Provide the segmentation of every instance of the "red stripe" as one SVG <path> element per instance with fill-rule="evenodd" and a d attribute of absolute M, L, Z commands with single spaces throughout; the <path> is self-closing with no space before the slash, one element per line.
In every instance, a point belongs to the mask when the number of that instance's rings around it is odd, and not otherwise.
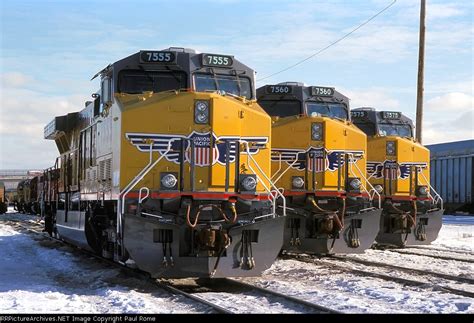
<path fill-rule="evenodd" d="M 258 194 L 254 195 L 250 194 L 245 194 L 213 193 L 204 193 L 182 192 L 153 192 L 150 196 L 154 199 L 168 199 L 175 198 L 183 196 L 190 196 L 196 199 L 208 199 L 227 200 L 233 198 L 239 198 L 247 200 L 268 200 L 269 194 Z M 140 193 L 136 192 L 129 192 L 126 196 L 126 198 L 138 198 Z"/>
<path fill-rule="evenodd" d="M 394 201 L 398 200 L 407 201 L 416 200 L 417 198 L 413 196 L 385 196 L 381 195 L 381 198 L 384 199 L 390 199 Z"/>

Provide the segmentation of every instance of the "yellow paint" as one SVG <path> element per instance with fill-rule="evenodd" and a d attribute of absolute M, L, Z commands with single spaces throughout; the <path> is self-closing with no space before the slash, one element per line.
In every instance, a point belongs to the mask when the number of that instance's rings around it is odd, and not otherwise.
<path fill-rule="evenodd" d="M 317 148 L 324 147 L 328 153 L 334 150 L 341 150 L 362 151 L 364 155 L 349 170 L 349 177 L 358 177 L 365 186 L 363 178 L 366 176 L 366 135 L 350 122 L 333 119 L 326 117 L 297 116 L 282 118 L 274 118 L 272 133 L 273 148 L 278 149 L 301 149 L 306 151 L 311 147 Z M 338 178 L 338 170 L 332 171 L 327 170 L 321 173 L 316 173 L 316 190 L 329 191 L 333 191 L 337 190 Z M 304 176 L 305 171 L 291 168 L 283 175 L 276 185 L 285 188 L 285 190 L 292 190 L 292 185 L 291 181 L 293 176 Z M 323 123 L 323 141 L 314 141 L 311 137 L 311 125 L 316 122 Z M 281 163 L 272 161 L 272 172 L 277 179 L 280 174 L 288 168 L 286 161 Z M 345 180 L 344 167 L 341 167 L 341 191 L 343 191 L 345 186 Z M 312 187 L 312 181 L 311 172 L 309 172 L 309 187 Z"/>
<path fill-rule="evenodd" d="M 395 161 L 399 164 L 406 163 L 426 163 L 427 167 L 421 172 L 424 176 L 418 175 L 418 185 L 429 186 L 428 184 L 430 180 L 430 171 L 429 166 L 430 159 L 429 150 L 417 142 L 412 139 L 404 138 L 393 136 L 375 136 L 373 137 L 368 137 L 368 161 L 382 163 L 386 160 L 390 160 Z M 397 180 L 392 182 L 392 196 L 410 196 L 410 177 L 405 179 L 397 178 Z M 387 141 L 391 141 L 395 142 L 396 148 L 396 156 L 388 156 L 386 153 L 386 145 Z M 384 186 L 384 178 L 377 179 L 373 177 L 369 180 L 373 186 L 377 184 Z M 415 182 L 415 177 L 413 172 L 412 180 L 412 195 L 414 195 L 413 191 L 416 187 Z M 388 181 L 386 181 L 386 185 L 388 185 Z"/>
<path fill-rule="evenodd" d="M 116 94 L 116 98 L 122 111 L 121 126 L 121 169 L 120 186 L 122 190 L 149 161 L 149 153 L 140 151 L 126 139 L 125 133 L 170 134 L 188 136 L 194 131 L 202 133 L 213 132 L 216 137 L 228 136 L 239 137 L 268 137 L 269 142 L 267 148 L 259 150 L 253 157 L 264 173 L 259 172 L 253 161 L 248 158 L 243 152 L 240 157 L 241 164 L 251 165 L 260 177 L 264 178 L 263 174 L 270 177 L 270 150 L 271 122 L 270 118 L 255 101 L 240 100 L 213 93 L 187 92 L 167 92 L 165 93 L 132 95 L 128 94 Z M 221 192 L 225 190 L 225 167 L 216 162 L 213 166 L 195 167 L 195 191 L 214 191 Z M 179 172 L 179 165 L 164 159 L 139 183 L 136 187 L 146 186 L 153 190 L 160 190 L 160 172 Z M 207 100 L 210 104 L 210 121 L 208 125 L 194 124 L 194 104 L 195 100 Z M 230 163 L 229 191 L 233 191 L 235 175 L 235 163 Z M 185 191 L 190 189 L 190 164 L 185 162 Z M 258 192 L 265 191 L 260 181 L 257 187 Z M 154 161 L 161 155 L 156 151 L 153 156 Z M 267 182 L 263 180 L 264 184 L 268 186 Z"/>

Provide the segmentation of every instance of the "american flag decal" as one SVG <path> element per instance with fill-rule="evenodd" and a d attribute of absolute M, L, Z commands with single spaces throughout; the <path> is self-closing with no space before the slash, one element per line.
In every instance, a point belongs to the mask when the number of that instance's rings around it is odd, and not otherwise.
<path fill-rule="evenodd" d="M 398 167 L 391 167 L 389 168 L 385 168 L 384 177 L 387 180 L 396 180 L 398 177 Z"/>
<path fill-rule="evenodd" d="M 218 150 L 215 148 L 212 149 L 213 156 L 212 157 L 212 164 L 211 162 L 211 158 L 210 154 L 211 150 L 210 147 L 195 147 L 194 152 L 194 161 L 196 166 L 208 166 L 215 163 L 217 161 L 218 157 Z M 185 153 L 186 159 L 187 162 L 191 163 L 191 159 L 192 155 L 190 146 L 188 148 Z"/>
<path fill-rule="evenodd" d="M 211 137 L 210 133 L 198 133 L 194 132 L 187 138 L 191 139 L 194 145 L 194 161 L 196 166 L 208 166 L 215 163 L 218 156 L 218 152 L 216 147 L 211 148 Z M 190 143 L 186 144 L 185 156 L 187 162 L 191 163 L 192 155 L 192 151 Z M 210 155 L 212 150 L 212 156 Z"/>
<path fill-rule="evenodd" d="M 421 162 L 416 162 L 398 163 L 392 160 L 386 160 L 383 162 L 377 162 L 371 161 L 367 162 L 367 173 L 372 177 L 378 179 L 384 178 L 385 179 L 390 179 L 394 180 L 399 179 L 405 179 L 409 178 L 412 167 L 417 167 L 418 171 L 427 167 L 427 163 Z"/>
<path fill-rule="evenodd" d="M 153 152 L 165 153 L 171 142 L 171 150 L 167 153 L 165 157 L 168 161 L 179 164 L 181 160 L 180 154 L 181 142 L 184 142 L 184 162 L 191 163 L 192 152 L 191 141 L 194 147 L 194 161 L 196 166 L 201 167 L 209 166 L 218 163 L 225 166 L 226 158 L 226 141 L 230 142 L 229 149 L 229 163 L 235 162 L 236 152 L 236 146 L 239 140 L 244 140 L 250 143 L 249 153 L 252 155 L 257 154 L 260 150 L 265 148 L 268 141 L 268 137 L 247 137 L 229 136 L 217 137 L 211 132 L 202 133 L 193 131 L 190 135 L 164 134 L 134 133 L 126 133 L 125 138 L 141 152 L 150 152 L 150 146 Z M 241 151 L 241 154 L 246 154 L 246 151 Z"/>
<path fill-rule="evenodd" d="M 363 157 L 363 151 L 349 151 L 343 150 L 331 151 L 327 151 L 323 148 L 317 148 L 311 147 L 307 150 L 297 149 L 282 149 L 278 148 L 272 149 L 272 162 L 285 162 L 293 168 L 300 170 L 306 170 L 306 164 L 308 161 L 308 170 L 312 172 L 314 168 L 315 173 L 327 171 L 336 171 L 338 168 L 343 166 L 345 162 L 344 154 L 350 154 L 353 156 L 349 161 L 350 163 L 354 163 Z"/>

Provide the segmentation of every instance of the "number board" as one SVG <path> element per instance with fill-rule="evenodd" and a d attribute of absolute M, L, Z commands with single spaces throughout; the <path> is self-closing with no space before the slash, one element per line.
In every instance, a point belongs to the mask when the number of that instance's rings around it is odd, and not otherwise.
<path fill-rule="evenodd" d="M 167 51 L 140 51 L 140 62 L 143 63 L 148 63 L 169 64 L 175 64 L 177 55 L 173 52 Z"/>
<path fill-rule="evenodd" d="M 230 56 L 221 55 L 209 54 L 202 54 L 202 64 L 203 66 L 224 67 L 232 67 L 233 63 L 233 58 Z"/>
<path fill-rule="evenodd" d="M 293 88 L 292 86 L 284 85 L 267 85 L 265 89 L 267 94 L 276 94 L 281 95 L 290 94 L 293 92 Z"/>
<path fill-rule="evenodd" d="M 400 112 L 384 111 L 382 113 L 382 117 L 385 119 L 399 119 L 401 118 L 401 114 Z"/>
<path fill-rule="evenodd" d="M 354 118 L 367 118 L 368 116 L 368 112 L 366 111 L 351 111 L 351 117 Z"/>
<path fill-rule="evenodd" d="M 311 88 L 311 94 L 312 96 L 331 97 L 334 95 L 334 88 L 324 87 L 320 87 L 314 86 L 312 87 Z"/>

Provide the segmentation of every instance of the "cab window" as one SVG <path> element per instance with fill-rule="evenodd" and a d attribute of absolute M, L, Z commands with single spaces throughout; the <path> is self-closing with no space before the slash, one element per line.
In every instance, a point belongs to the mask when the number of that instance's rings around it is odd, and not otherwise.
<path fill-rule="evenodd" d="M 377 133 L 376 132 L 374 124 L 368 123 L 355 123 L 356 126 L 361 130 L 368 136 L 373 136 Z"/>
<path fill-rule="evenodd" d="M 185 72 L 175 71 L 152 71 L 130 70 L 124 70 L 119 73 L 118 91 L 122 93 L 139 94 L 149 91 L 156 93 L 166 91 L 183 89 L 187 88 L 187 78 Z"/>
<path fill-rule="evenodd" d="M 397 136 L 401 137 L 410 138 L 412 137 L 412 130 L 410 126 L 409 125 L 393 124 L 380 124 L 378 125 L 379 131 L 379 135 L 384 136 Z"/>
<path fill-rule="evenodd" d="M 302 114 L 301 107 L 301 103 L 298 101 L 293 101 L 271 100 L 262 100 L 257 103 L 271 116 L 285 117 L 298 115 Z"/>
<path fill-rule="evenodd" d="M 348 118 L 347 108 L 344 104 L 334 103 L 327 103 L 311 102 L 306 103 L 307 115 L 312 116 L 324 116 L 333 118 L 337 118 L 347 120 Z"/>
<path fill-rule="evenodd" d="M 107 77 L 103 79 L 101 83 L 101 95 L 100 97 L 102 102 L 100 103 L 106 103 L 111 101 L 111 82 L 110 78 Z"/>
<path fill-rule="evenodd" d="M 248 99 L 252 99 L 252 89 L 250 80 L 246 77 L 230 75 L 206 74 L 195 74 L 194 76 L 195 90 L 199 92 L 214 91 L 222 91 L 236 95 L 245 97 Z"/>

